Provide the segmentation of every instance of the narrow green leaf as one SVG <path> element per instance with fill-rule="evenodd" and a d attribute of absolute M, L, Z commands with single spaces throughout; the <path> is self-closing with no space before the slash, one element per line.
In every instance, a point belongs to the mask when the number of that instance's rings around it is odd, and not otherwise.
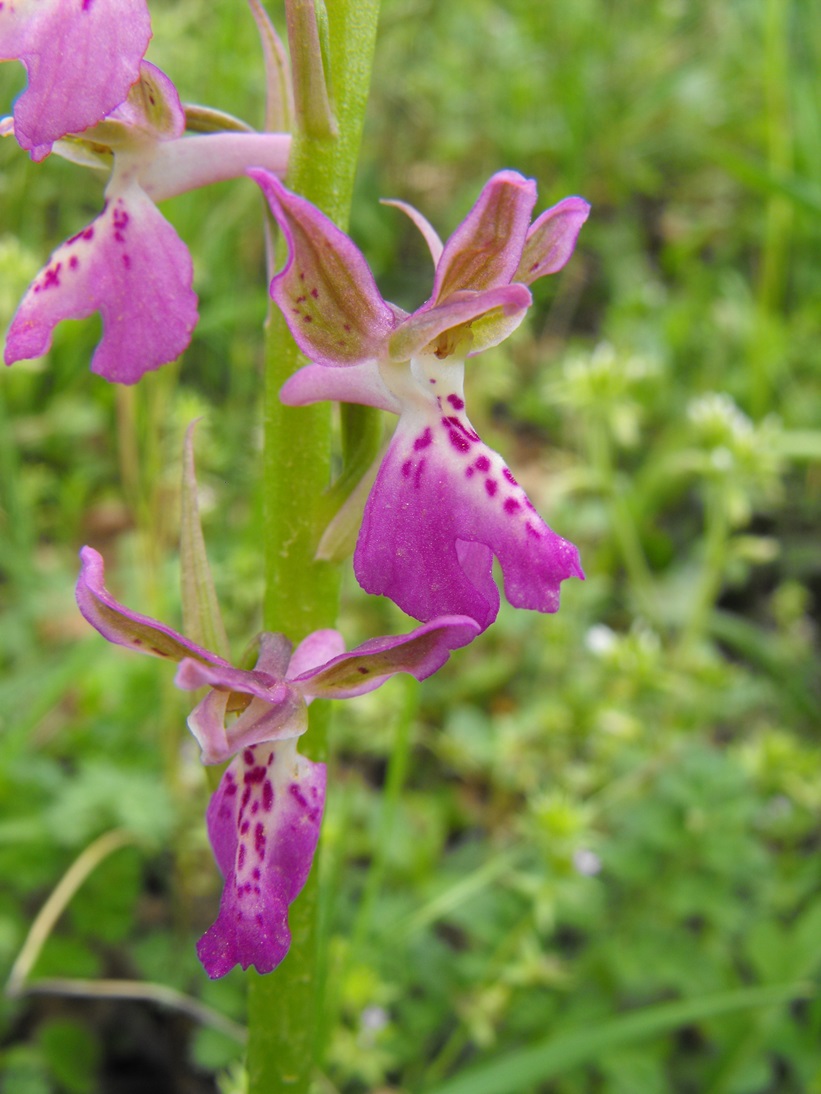
<path fill-rule="evenodd" d="M 581 1064 L 589 1062 L 616 1048 L 668 1032 L 689 1024 L 743 1009 L 770 1006 L 812 996 L 817 989 L 807 982 L 739 989 L 645 1008 L 589 1027 L 567 1031 L 532 1047 L 509 1053 L 487 1063 L 470 1069 L 453 1080 L 431 1090 L 427 1094 L 516 1094 Z"/>

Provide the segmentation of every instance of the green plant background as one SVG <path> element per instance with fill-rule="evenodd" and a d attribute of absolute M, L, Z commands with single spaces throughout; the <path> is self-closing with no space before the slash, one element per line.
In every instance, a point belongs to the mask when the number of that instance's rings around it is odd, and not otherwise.
<path fill-rule="evenodd" d="M 509 165 L 539 180 L 541 208 L 572 192 L 594 205 L 570 266 L 537 288 L 526 327 L 467 367 L 473 424 L 505 456 L 551 525 L 580 546 L 588 580 L 568 583 L 554 618 L 502 609 L 497 625 L 421 688 L 402 680 L 336 711 L 321 865 L 328 1006 L 319 1092 L 750 1094 L 821 1093 L 821 764 L 818 673 L 821 360 L 821 9 L 811 0 L 584 0 L 559 6 L 522 0 L 384 0 L 374 84 L 351 226 L 387 297 L 410 308 L 428 296 L 431 264 L 416 230 L 379 197 L 410 200 L 446 235 L 495 169 Z M 77 894 L 46 944 L 32 977 L 128 977 L 170 984 L 243 1021 L 243 975 L 209 984 L 197 964 L 193 941 L 214 916 L 219 886 L 201 820 L 208 794 L 169 668 L 107 647 L 80 619 L 71 597 L 79 546 L 89 541 L 107 556 L 110 587 L 130 606 L 179 624 L 176 539 L 182 431 L 199 414 L 198 464 L 206 538 L 236 657 L 258 627 L 262 594 L 258 449 L 264 262 L 260 199 L 252 183 L 236 182 L 174 200 L 162 207 L 193 251 L 202 320 L 183 360 L 120 392 L 87 372 L 96 321 L 61 324 L 47 359 L 13 367 L 0 382 L 0 976 L 12 966 L 33 916 L 72 861 L 102 832 L 123 826 L 142 841 L 107 858 Z M 157 1090 L 239 1091 L 238 1046 L 221 1034 L 148 1006 L 36 997 L 0 1001 L 0 1086 L 11 1094 L 122 1092 L 129 1068 Z M 183 94 L 261 123 L 263 82 L 254 25 L 240 0 L 153 2 L 155 60 Z M 32 164 L 7 140 L 0 147 L 0 322 L 3 326 L 50 249 L 97 213 L 101 185 L 67 162 Z M 341 627 L 350 643 L 405 625 L 394 608 L 365 598 L 347 575 Z M 23 84 L 19 65 L 0 68 L 4 105 Z"/>

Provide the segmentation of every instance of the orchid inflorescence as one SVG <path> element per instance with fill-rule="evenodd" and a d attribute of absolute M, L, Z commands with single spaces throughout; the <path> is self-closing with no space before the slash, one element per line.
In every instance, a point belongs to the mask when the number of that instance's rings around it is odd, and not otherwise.
<path fill-rule="evenodd" d="M 0 128 L 39 161 L 52 151 L 109 173 L 102 213 L 57 249 L 30 286 L 12 321 L 4 347 L 6 364 L 47 353 L 56 323 L 101 312 L 104 329 L 91 368 L 109 381 L 130 384 L 184 352 L 198 319 L 189 252 L 154 203 L 211 182 L 247 174 L 259 184 L 288 246 L 285 265 L 271 280 L 270 291 L 307 363 L 281 389 L 282 402 L 295 407 L 326 400 L 380 408 L 399 418 L 366 501 L 354 557 L 354 572 L 365 592 L 386 595 L 420 624 L 407 635 L 374 638 L 347 653 L 337 630 L 316 630 L 294 648 L 284 634 L 260 634 L 255 668 L 239 668 L 172 629 L 123 606 L 105 589 L 103 557 L 84 546 L 76 598 L 82 615 L 110 642 L 177 663 L 176 686 L 188 691 L 208 690 L 187 720 L 206 764 L 228 764 L 207 810 L 208 835 L 225 883 L 218 916 L 197 947 L 207 974 L 219 978 L 237 964 L 267 973 L 281 961 L 289 947 L 288 908 L 304 886 L 317 845 L 325 795 L 325 766 L 299 754 L 295 745 L 308 726 L 307 707 L 314 698 L 352 698 L 376 689 L 400 671 L 424 680 L 493 623 L 501 603 L 492 568 L 498 559 L 506 597 L 512 606 L 556 612 L 561 581 L 582 574 L 577 549 L 547 526 L 501 457 L 482 441 L 466 414 L 464 386 L 465 362 L 509 337 L 531 306 L 530 284 L 566 265 L 590 208 L 582 198 L 568 197 L 532 220 L 536 183 L 509 169 L 488 180 L 471 211 L 445 244 L 417 210 L 396 202 L 421 230 L 435 265 L 432 295 L 411 314 L 384 300 L 360 249 L 329 218 L 284 184 L 291 139 L 285 132 L 255 133 L 241 128 L 187 135 L 185 110 L 169 77 L 143 58 L 151 31 L 145 0 L 15 0 L 0 4 L 0 59 L 20 59 L 28 70 L 29 84 Z"/>

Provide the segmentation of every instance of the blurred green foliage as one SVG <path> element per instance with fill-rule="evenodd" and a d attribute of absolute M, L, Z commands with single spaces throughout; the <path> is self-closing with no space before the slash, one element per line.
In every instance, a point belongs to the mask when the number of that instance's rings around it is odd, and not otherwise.
<path fill-rule="evenodd" d="M 430 291 L 429 258 L 412 225 L 376 202 L 382 195 L 412 201 L 446 235 L 495 169 L 509 165 L 539 179 L 542 206 L 576 191 L 594 203 L 576 255 L 562 275 L 539 284 L 529 323 L 509 342 L 468 365 L 473 423 L 506 457 L 551 525 L 580 545 L 588 580 L 566 585 L 560 614 L 544 618 L 503 609 L 496 625 L 419 690 L 400 680 L 337 713 L 322 861 L 328 994 L 325 1065 L 317 1091 L 448 1091 L 761 1094 L 821 1093 L 821 819 L 818 652 L 821 488 L 821 268 L 821 10 L 809 0 L 587 0 L 558 6 L 525 0 L 385 0 L 353 228 L 389 299 L 415 307 Z M 198 968 L 192 943 L 214 916 L 219 887 L 201 820 L 208 794 L 169 670 L 108 647 L 79 620 L 71 595 L 78 546 L 90 541 L 107 556 L 111 586 L 130 606 L 178 622 L 176 542 L 182 430 L 203 414 L 197 445 L 206 539 L 236 656 L 259 625 L 257 446 L 264 272 L 260 199 L 249 181 L 178 198 L 163 207 L 193 251 L 203 320 L 182 362 L 119 392 L 87 372 L 96 323 L 61 324 L 47 360 L 15 365 L 0 385 L 0 969 L 10 969 L 34 915 L 71 862 L 101 832 L 122 826 L 142 842 L 105 860 L 75 897 L 46 944 L 32 976 L 129 977 L 165 982 L 242 1021 L 242 974 L 211 985 Z M 137 1005 L 30 998 L 0 1001 L 0 1073 L 10 1094 L 114 1090 L 112 1054 L 131 1060 L 162 1036 Z M 210 102 L 258 124 L 262 116 L 260 51 L 241 0 L 155 2 L 151 59 L 168 70 L 186 100 Z M 100 184 L 55 158 L 34 166 L 7 140 L 0 148 L 0 321 L 4 325 L 48 250 L 95 215 Z M 202 1089 L 241 1090 L 237 1046 L 215 1031 L 177 1030 Z M 349 579 L 341 625 L 350 643 L 404 624 L 390 606 L 364 599 Z M 18 65 L 0 68 L 3 103 L 23 84 Z"/>

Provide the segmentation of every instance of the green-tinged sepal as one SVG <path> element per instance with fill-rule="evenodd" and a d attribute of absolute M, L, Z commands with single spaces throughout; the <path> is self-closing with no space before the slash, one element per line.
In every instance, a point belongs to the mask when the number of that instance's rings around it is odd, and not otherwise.
<path fill-rule="evenodd" d="M 286 0 L 286 15 L 291 58 L 296 126 L 305 134 L 316 139 L 334 138 L 338 132 L 331 105 L 328 88 L 329 78 L 329 52 L 327 48 L 327 17 L 322 0 Z"/>

